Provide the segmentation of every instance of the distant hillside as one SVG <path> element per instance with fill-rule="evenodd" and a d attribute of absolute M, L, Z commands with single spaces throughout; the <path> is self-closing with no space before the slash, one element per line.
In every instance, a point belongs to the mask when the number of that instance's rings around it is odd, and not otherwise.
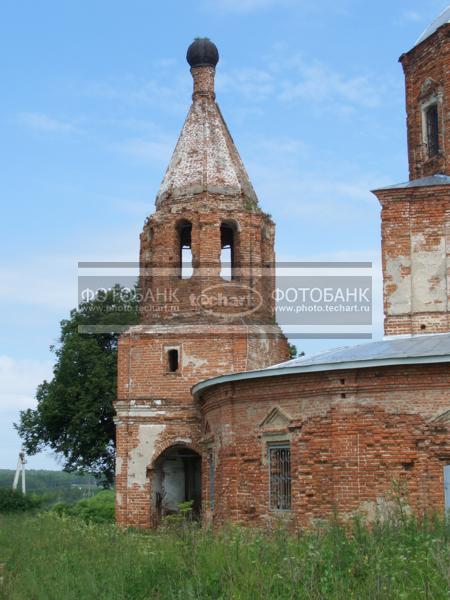
<path fill-rule="evenodd" d="M 26 479 L 27 489 L 31 491 L 47 491 L 59 488 L 64 488 L 76 486 L 86 487 L 91 486 L 96 487 L 96 481 L 92 476 L 69 473 L 62 471 L 40 470 L 26 470 Z M 0 487 L 12 487 L 15 471 L 7 469 L 0 469 Z"/>
<path fill-rule="evenodd" d="M 50 504 L 61 501 L 69 503 L 75 502 L 81 498 L 89 497 L 97 493 L 98 490 L 95 478 L 89 475 L 82 475 L 60 471 L 42 470 L 26 470 L 26 485 L 27 493 L 31 493 L 36 494 L 45 499 L 45 503 Z M 16 471 L 7 469 L 0 469 L 0 488 L 11 488 Z"/>

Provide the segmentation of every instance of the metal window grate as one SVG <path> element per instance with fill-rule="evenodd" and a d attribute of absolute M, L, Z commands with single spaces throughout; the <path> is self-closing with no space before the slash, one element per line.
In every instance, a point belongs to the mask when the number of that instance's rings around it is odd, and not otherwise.
<path fill-rule="evenodd" d="M 436 104 L 432 104 L 426 111 L 427 142 L 428 148 L 428 153 L 429 157 L 435 156 L 439 151 L 439 129 L 438 112 L 438 108 Z"/>
<path fill-rule="evenodd" d="M 291 460 L 290 447 L 286 445 L 269 446 L 269 468 L 270 490 L 270 508 L 273 510 L 291 510 Z"/>

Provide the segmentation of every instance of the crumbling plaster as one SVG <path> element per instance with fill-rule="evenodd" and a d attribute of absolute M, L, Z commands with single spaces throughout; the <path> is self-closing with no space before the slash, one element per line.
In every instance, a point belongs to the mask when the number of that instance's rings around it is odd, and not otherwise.
<path fill-rule="evenodd" d="M 161 424 L 140 424 L 137 439 L 137 445 L 129 451 L 128 458 L 128 462 L 127 485 L 129 489 L 135 486 L 142 490 L 145 486 L 147 479 L 147 468 L 152 459 L 158 437 L 165 429 L 167 425 Z"/>

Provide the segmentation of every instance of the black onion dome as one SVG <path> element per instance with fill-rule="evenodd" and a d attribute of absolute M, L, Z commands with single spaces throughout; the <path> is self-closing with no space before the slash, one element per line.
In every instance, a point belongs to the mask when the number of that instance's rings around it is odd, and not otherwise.
<path fill-rule="evenodd" d="M 215 67 L 219 60 L 219 54 L 217 48 L 214 43 L 207 38 L 197 38 L 188 48 L 186 57 L 187 61 L 191 67 L 210 66 Z"/>

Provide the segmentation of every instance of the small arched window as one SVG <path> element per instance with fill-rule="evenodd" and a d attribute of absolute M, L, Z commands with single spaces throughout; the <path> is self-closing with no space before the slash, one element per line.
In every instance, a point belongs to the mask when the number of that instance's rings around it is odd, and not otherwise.
<path fill-rule="evenodd" d="M 182 220 L 177 223 L 178 241 L 179 265 L 179 277 L 182 279 L 189 279 L 192 275 L 193 270 L 192 265 L 192 253 L 191 242 L 192 224 L 186 220 Z"/>
<path fill-rule="evenodd" d="M 235 222 L 227 221 L 221 224 L 220 232 L 221 242 L 221 266 L 220 277 L 226 280 L 233 280 L 236 276 L 236 263 L 238 230 Z"/>

